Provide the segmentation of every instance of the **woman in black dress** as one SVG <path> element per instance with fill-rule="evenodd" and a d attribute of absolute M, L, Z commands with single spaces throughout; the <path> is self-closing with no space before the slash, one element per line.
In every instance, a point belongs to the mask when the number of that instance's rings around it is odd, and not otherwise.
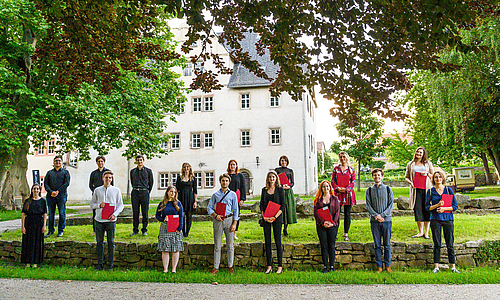
<path fill-rule="evenodd" d="M 285 193 L 280 183 L 277 173 L 274 171 L 269 171 L 266 177 L 266 187 L 263 188 L 261 192 L 260 208 L 263 219 L 262 225 L 264 230 L 266 259 L 267 261 L 267 268 L 265 272 L 267 274 L 272 273 L 272 259 L 271 236 L 271 228 L 272 228 L 277 251 L 278 265 L 277 274 L 282 274 L 282 266 L 283 250 L 281 240 L 281 233 L 283 221 L 282 213 L 286 210 Z M 274 216 L 270 217 L 264 217 L 264 213 L 270 201 L 280 205 L 280 208 Z"/>
<path fill-rule="evenodd" d="M 34 184 L 31 189 L 30 197 L 24 201 L 22 212 L 22 231 L 23 235 L 22 240 L 21 263 L 26 263 L 27 267 L 31 266 L 36 267 L 43 262 L 44 250 L 44 234 L 46 230 L 47 212 L 47 207 L 46 200 L 40 196 L 41 190 L 41 186 L 37 184 Z"/>
<path fill-rule="evenodd" d="M 196 200 L 197 196 L 197 182 L 190 164 L 186 162 L 182 164 L 181 174 L 177 178 L 175 185 L 178 193 L 178 198 L 181 203 L 184 210 L 183 235 L 186 239 L 188 237 L 192 222 L 192 214 L 194 210 L 197 206 Z"/>
<path fill-rule="evenodd" d="M 228 164 L 227 172 L 231 179 L 229 186 L 229 189 L 237 194 L 238 201 L 239 207 L 239 211 L 241 211 L 241 206 L 246 199 L 245 180 L 243 176 L 239 171 L 238 165 L 236 159 L 231 159 Z M 234 232 L 234 238 L 237 239 L 237 233 L 239 226 L 239 221 L 238 219 L 236 228 Z"/>
<path fill-rule="evenodd" d="M 291 185 L 281 183 L 283 188 L 285 192 L 286 206 L 286 211 L 283 212 L 283 221 L 284 225 L 283 234 L 286 238 L 288 235 L 287 229 L 289 224 L 293 224 L 297 223 L 297 219 L 295 197 L 292 189 L 294 185 L 294 174 L 292 169 L 288 168 L 289 163 L 289 159 L 286 155 L 282 155 L 279 159 L 279 165 L 281 166 L 275 169 L 279 177 L 279 174 L 284 173 L 288 179 Z"/>

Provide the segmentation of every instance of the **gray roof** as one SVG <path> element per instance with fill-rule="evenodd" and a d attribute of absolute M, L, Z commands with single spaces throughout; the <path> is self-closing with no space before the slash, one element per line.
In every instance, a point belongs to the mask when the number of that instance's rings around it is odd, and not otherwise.
<path fill-rule="evenodd" d="M 257 54 L 256 45 L 260 37 L 255 33 L 246 32 L 244 39 L 239 42 L 243 52 L 248 52 L 251 58 L 259 62 L 259 63 L 269 77 L 273 79 L 277 77 L 279 67 L 271 61 L 269 50 L 265 49 L 265 53 L 261 56 Z M 271 82 L 270 81 L 259 77 L 240 64 L 239 62 L 235 62 L 233 69 L 233 73 L 230 78 L 228 85 L 228 88 L 238 88 L 259 87 L 270 86 Z M 226 45 L 225 46 L 229 53 L 233 51 L 231 48 Z"/>

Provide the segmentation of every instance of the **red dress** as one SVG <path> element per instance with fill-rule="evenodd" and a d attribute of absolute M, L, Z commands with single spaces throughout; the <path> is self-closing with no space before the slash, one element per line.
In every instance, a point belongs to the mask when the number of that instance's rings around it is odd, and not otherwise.
<path fill-rule="evenodd" d="M 339 200 L 341 205 L 356 205 L 356 198 L 354 190 L 355 180 L 355 172 L 353 168 L 349 167 L 343 172 L 340 167 L 340 164 L 334 167 L 332 174 L 332 178 L 331 183 L 334 190 L 334 194 Z M 350 178 L 348 186 L 346 188 L 346 193 L 341 193 L 336 190 L 339 187 L 337 177 L 340 174 L 349 174 Z"/>

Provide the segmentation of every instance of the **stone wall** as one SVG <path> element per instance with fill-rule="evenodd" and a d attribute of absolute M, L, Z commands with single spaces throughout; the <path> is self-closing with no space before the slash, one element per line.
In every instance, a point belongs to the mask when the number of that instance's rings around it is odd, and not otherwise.
<path fill-rule="evenodd" d="M 67 241 L 58 241 L 46 243 L 45 263 L 56 265 L 66 264 L 71 265 L 90 266 L 96 264 L 96 243 L 91 243 Z M 116 242 L 115 265 L 122 267 L 161 267 L 161 254 L 156 251 L 156 244 L 141 244 Z M 336 268 L 351 269 L 375 269 L 373 244 L 338 242 L 336 246 Z M 416 244 L 392 243 L 392 264 L 393 268 L 416 267 L 424 267 L 428 268 L 432 267 L 433 248 L 432 244 Z M 310 243 L 308 244 L 284 244 L 284 254 L 283 263 L 285 268 L 302 269 L 321 268 L 322 263 L 319 243 Z M 180 266 L 185 269 L 209 269 L 213 264 L 213 244 L 192 244 L 184 243 L 185 248 L 180 257 Z M 244 267 L 250 269 L 262 268 L 265 264 L 264 243 L 236 243 L 235 248 L 235 267 Z M 479 264 L 476 253 L 482 242 L 475 241 L 455 245 L 458 267 L 475 266 Z M 0 259 L 6 261 L 20 261 L 21 241 L 0 241 Z M 226 266 L 225 244 L 222 251 L 221 267 Z M 443 264 L 447 262 L 446 248 L 442 247 L 441 252 Z M 276 261 L 276 251 L 273 245 L 273 256 Z"/>

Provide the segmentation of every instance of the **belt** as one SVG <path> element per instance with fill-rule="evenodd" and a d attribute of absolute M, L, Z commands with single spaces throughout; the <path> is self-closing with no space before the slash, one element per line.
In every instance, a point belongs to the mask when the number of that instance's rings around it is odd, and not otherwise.
<path fill-rule="evenodd" d="M 228 214 L 230 215 L 227 215 L 223 218 L 228 218 L 233 216 L 233 214 Z"/>
<path fill-rule="evenodd" d="M 133 188 L 133 190 L 139 190 L 137 191 L 146 190 L 147 191 L 149 189 L 145 188 Z"/>

